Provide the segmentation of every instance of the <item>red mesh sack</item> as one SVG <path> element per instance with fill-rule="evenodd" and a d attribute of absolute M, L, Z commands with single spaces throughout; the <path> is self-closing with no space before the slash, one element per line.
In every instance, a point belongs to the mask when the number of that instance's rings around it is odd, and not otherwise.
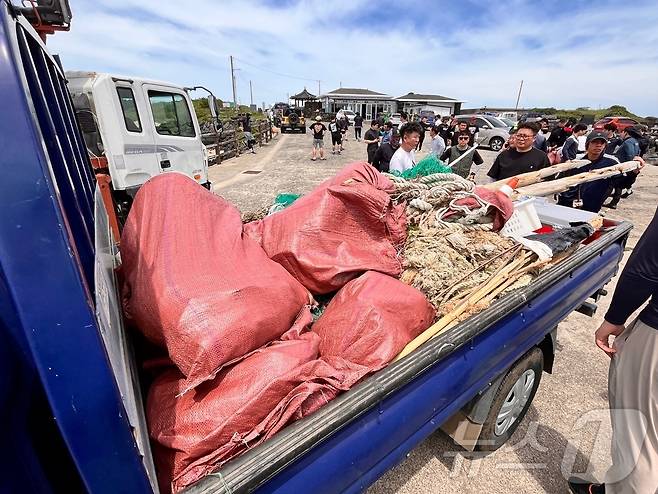
<path fill-rule="evenodd" d="M 171 359 L 186 377 L 185 391 L 214 376 L 223 366 L 242 358 L 250 352 L 277 338 L 289 329 L 303 306 L 309 302 L 309 294 L 286 270 L 268 258 L 258 243 L 243 235 L 239 211 L 223 199 L 209 192 L 184 175 L 176 173 L 167 173 L 151 179 L 142 186 L 135 199 L 122 234 L 121 245 L 124 308 L 126 315 L 149 340 L 166 348 Z"/>
<path fill-rule="evenodd" d="M 245 226 L 245 233 L 260 242 L 270 258 L 279 263 L 301 283 L 314 294 L 322 294 L 336 291 L 350 280 L 369 270 L 397 276 L 401 273 L 401 265 L 396 248 L 406 241 L 406 218 L 403 205 L 394 205 L 387 191 L 393 189 L 393 183 L 367 163 L 356 163 L 349 166 L 337 176 L 325 182 L 284 210 Z"/>
<path fill-rule="evenodd" d="M 273 435 L 288 423 L 312 412 L 355 383 L 367 370 L 339 359 L 330 359 L 326 362 L 317 358 L 319 337 L 311 332 L 301 334 L 300 329 L 311 323 L 311 315 L 307 310 L 283 339 L 256 351 L 242 361 L 221 371 L 214 380 L 202 384 L 193 391 L 177 398 L 184 386 L 183 376 L 176 370 L 165 372 L 151 387 L 147 402 L 147 417 L 151 437 L 155 442 L 154 448 L 162 492 L 179 491 L 212 471 L 232 458 L 259 444 Z"/>
<path fill-rule="evenodd" d="M 435 316 L 434 308 L 420 291 L 394 278 L 375 272 L 369 272 L 345 285 L 333 298 L 322 315 L 311 329 L 320 336 L 320 354 L 322 358 L 336 356 L 356 364 L 366 367 L 372 372 L 379 370 L 385 366 L 402 351 L 406 344 L 431 325 Z"/>

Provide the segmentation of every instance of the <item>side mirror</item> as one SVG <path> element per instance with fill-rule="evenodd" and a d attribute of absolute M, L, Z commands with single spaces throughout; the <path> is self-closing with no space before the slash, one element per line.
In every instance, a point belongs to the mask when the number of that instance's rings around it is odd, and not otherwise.
<path fill-rule="evenodd" d="M 208 103 L 211 114 L 212 115 L 213 119 L 217 119 L 218 115 L 216 103 L 216 99 L 213 95 L 209 95 L 207 98 Z"/>
<path fill-rule="evenodd" d="M 480 128 L 485 129 L 490 129 L 490 126 L 488 125 L 482 125 L 482 127 Z"/>

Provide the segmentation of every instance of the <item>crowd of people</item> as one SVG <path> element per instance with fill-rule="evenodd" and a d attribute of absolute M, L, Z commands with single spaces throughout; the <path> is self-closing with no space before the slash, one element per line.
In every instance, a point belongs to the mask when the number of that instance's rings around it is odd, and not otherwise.
<path fill-rule="evenodd" d="M 574 174 L 606 167 L 636 159 L 644 165 L 642 157 L 648 150 L 649 141 L 642 126 L 625 127 L 620 133 L 614 123 L 607 123 L 603 130 L 589 131 L 586 125 L 563 119 L 551 130 L 547 118 L 535 122 L 520 122 L 510 130 L 510 136 L 503 149 L 496 157 L 486 176 L 487 181 L 504 180 L 523 173 L 539 170 L 557 163 L 580 158 L 588 159 L 590 164 L 559 174 L 560 178 Z M 408 114 L 401 112 L 397 128 L 390 122 L 374 119 L 362 138 L 363 117 L 357 114 L 354 123 L 355 140 L 366 143 L 367 161 L 380 171 L 401 173 L 417 165 L 416 153 L 422 149 L 426 134 L 430 136 L 429 154 L 434 156 L 453 169 L 453 173 L 475 181 L 475 168 L 485 163 L 477 148 L 479 130 L 475 117 L 465 120 L 447 116 L 430 126 L 426 117 L 411 121 Z M 558 204 L 598 213 L 603 206 L 615 209 L 620 200 L 632 194 L 632 187 L 639 174 L 639 169 L 620 176 L 579 185 L 559 195 Z M 333 153 L 341 154 L 349 126 L 347 119 L 333 117 L 330 124 Z M 316 147 L 321 145 L 322 135 L 314 135 L 314 160 Z M 323 129 L 324 125 L 316 122 L 310 127 Z"/>

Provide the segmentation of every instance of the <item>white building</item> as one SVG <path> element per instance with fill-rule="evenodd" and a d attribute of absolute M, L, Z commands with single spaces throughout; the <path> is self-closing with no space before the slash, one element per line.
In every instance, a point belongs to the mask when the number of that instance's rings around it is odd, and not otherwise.
<path fill-rule="evenodd" d="M 418 114 L 422 111 L 434 111 L 435 116 L 448 116 L 452 114 L 459 114 L 461 105 L 464 101 L 458 100 L 440 95 L 418 94 L 411 92 L 408 94 L 395 98 L 398 112 L 403 111 L 410 113 Z"/>
<path fill-rule="evenodd" d="M 439 95 L 418 94 L 411 92 L 403 96 L 395 98 L 383 93 L 361 88 L 340 88 L 319 96 L 327 113 L 335 113 L 341 109 L 350 110 L 360 114 L 367 120 L 373 119 L 380 115 L 389 115 L 396 112 L 405 111 L 412 114 L 417 114 L 424 110 L 431 111 L 440 116 L 454 114 L 458 114 L 463 101 Z"/>
<path fill-rule="evenodd" d="M 372 91 L 368 89 L 352 88 L 340 88 L 320 96 L 325 111 L 329 113 L 335 113 L 341 109 L 351 110 L 362 115 L 366 121 L 376 118 L 378 114 L 389 114 L 396 111 L 396 103 L 392 97 L 383 93 Z"/>

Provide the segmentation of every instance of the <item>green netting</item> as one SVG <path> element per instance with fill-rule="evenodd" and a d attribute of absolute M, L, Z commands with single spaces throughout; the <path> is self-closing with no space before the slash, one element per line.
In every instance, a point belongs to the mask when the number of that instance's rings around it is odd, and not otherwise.
<path fill-rule="evenodd" d="M 430 154 L 417 163 L 414 167 L 401 173 L 396 171 L 390 172 L 394 175 L 407 179 L 411 179 L 422 176 L 425 176 L 437 173 L 452 173 L 452 169 L 446 166 L 434 155 Z"/>
<path fill-rule="evenodd" d="M 301 196 L 300 194 L 284 193 L 285 194 L 280 194 L 276 196 L 274 203 L 276 204 L 280 204 L 286 207 L 293 203 L 295 201 Z"/>
<path fill-rule="evenodd" d="M 274 204 L 269 208 L 268 215 L 269 215 L 282 210 L 289 206 L 297 200 L 301 195 L 299 194 L 284 193 L 276 196 Z"/>

